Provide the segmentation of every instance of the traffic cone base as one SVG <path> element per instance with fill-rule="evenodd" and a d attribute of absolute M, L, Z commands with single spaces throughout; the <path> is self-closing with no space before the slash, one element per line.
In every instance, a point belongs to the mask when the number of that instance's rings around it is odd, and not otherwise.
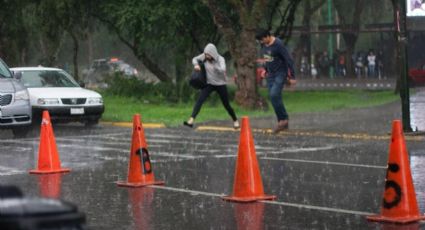
<path fill-rule="evenodd" d="M 403 224 L 425 220 L 425 216 L 416 216 L 400 218 L 389 218 L 384 216 L 378 215 L 374 215 L 370 216 L 367 216 L 367 220 L 371 221 L 382 222 L 389 222 Z"/>
<path fill-rule="evenodd" d="M 32 174 L 44 174 L 61 173 L 66 173 L 72 171 L 68 168 L 59 168 L 61 169 L 51 170 L 30 170 L 29 173 Z"/>
<path fill-rule="evenodd" d="M 254 202 L 260 200 L 275 200 L 276 198 L 276 196 L 272 195 L 264 195 L 262 196 L 248 197 L 244 197 L 226 196 L 222 197 L 223 200 L 233 202 L 238 202 L 243 203 Z"/>
<path fill-rule="evenodd" d="M 121 187 L 143 187 L 151 185 L 163 185 L 166 183 L 163 181 L 156 181 L 141 183 L 132 183 L 125 181 L 119 181 L 115 183 Z"/>

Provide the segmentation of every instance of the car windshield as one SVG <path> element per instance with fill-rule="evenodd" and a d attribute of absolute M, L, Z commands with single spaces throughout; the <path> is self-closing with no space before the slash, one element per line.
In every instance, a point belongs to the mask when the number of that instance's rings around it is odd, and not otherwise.
<path fill-rule="evenodd" d="M 3 78 L 12 78 L 12 76 L 5 63 L 0 59 L 0 77 Z"/>
<path fill-rule="evenodd" d="M 26 70 L 20 71 L 22 74 L 22 81 L 26 87 L 30 88 L 47 87 L 79 87 L 78 83 L 67 73 L 65 71 L 57 70 Z"/>

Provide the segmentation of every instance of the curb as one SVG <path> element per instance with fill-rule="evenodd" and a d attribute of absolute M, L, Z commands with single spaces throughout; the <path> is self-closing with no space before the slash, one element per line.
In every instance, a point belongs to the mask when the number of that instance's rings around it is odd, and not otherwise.
<path fill-rule="evenodd" d="M 388 140 L 392 137 L 389 134 L 385 135 L 386 134 L 380 135 L 375 135 L 364 133 L 341 133 L 321 131 L 296 130 L 295 130 L 287 130 L 289 131 L 284 131 L 274 136 L 292 135 L 299 136 L 309 136 L 338 138 L 347 139 L 370 140 Z M 237 132 L 239 131 L 232 128 L 227 127 L 213 126 L 199 126 L 195 130 L 204 131 Z M 405 135 L 405 139 L 409 141 L 424 141 L 425 137 L 419 136 Z M 257 129 L 253 128 L 252 131 L 257 133 L 261 133 L 273 135 L 272 133 L 272 129 Z"/>
<path fill-rule="evenodd" d="M 110 125 L 120 127 L 124 127 L 131 128 L 133 127 L 133 123 L 131 122 L 99 122 L 102 124 L 106 125 Z M 166 128 L 165 124 L 161 123 L 144 123 L 141 125 L 145 128 Z"/>
<path fill-rule="evenodd" d="M 289 135 L 304 136 L 315 136 L 328 137 L 348 139 L 371 140 L 387 140 L 390 138 L 390 134 L 384 135 L 373 135 L 365 133 L 340 133 L 320 131 L 288 130 L 290 131 L 285 131 L 275 136 Z M 204 126 L 206 125 L 196 127 L 195 130 L 200 131 L 207 131 L 230 132 L 238 132 L 241 130 L 237 129 L 237 130 L 232 127 L 214 126 Z M 120 127 L 133 128 L 133 122 L 99 122 L 105 125 L 110 125 Z M 153 129 L 166 128 L 165 124 L 161 123 L 146 123 L 142 124 L 144 128 L 149 128 Z M 405 134 L 405 139 L 409 141 L 421 141 L 425 140 L 425 137 L 421 135 L 413 135 Z M 272 129 L 252 129 L 253 132 L 262 133 L 267 133 L 272 134 Z"/>

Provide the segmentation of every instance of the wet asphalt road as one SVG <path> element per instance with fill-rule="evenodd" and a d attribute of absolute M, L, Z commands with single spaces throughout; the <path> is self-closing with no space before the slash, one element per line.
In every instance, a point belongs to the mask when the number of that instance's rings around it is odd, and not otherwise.
<path fill-rule="evenodd" d="M 278 196 L 276 200 L 245 204 L 224 202 L 220 197 L 231 194 L 240 133 L 232 131 L 215 131 L 208 127 L 204 131 L 182 128 L 145 129 L 146 139 L 156 180 L 165 180 L 165 185 L 134 189 L 117 187 L 115 181 L 126 180 L 131 139 L 131 129 L 103 124 L 93 128 L 86 128 L 78 124 L 58 125 L 54 127 L 57 144 L 63 167 L 71 168 L 71 173 L 42 176 L 29 175 L 28 170 L 36 168 L 39 140 L 37 131 L 26 139 L 13 139 L 10 131 L 0 131 L 0 184 L 11 184 L 19 186 L 27 196 L 59 198 L 76 204 L 87 216 L 88 229 L 292 229 L 425 229 L 425 224 L 416 224 L 405 227 L 368 222 L 365 216 L 379 212 L 384 188 L 391 121 L 400 117 L 399 104 L 395 103 L 379 107 L 338 111 L 330 113 L 315 113 L 292 116 L 290 130 L 278 136 L 271 135 L 261 130 L 274 124 L 272 118 L 251 119 L 251 124 L 254 130 L 254 140 L 261 171 L 265 193 Z M 408 136 L 407 140 L 414 183 L 421 213 L 425 212 L 425 183 L 423 179 L 425 172 L 425 136 Z M 203 125 L 231 125 L 226 122 L 211 122 Z"/>
<path fill-rule="evenodd" d="M 248 204 L 236 204 L 223 201 L 219 196 L 231 194 L 239 136 L 239 132 L 197 131 L 184 128 L 144 129 L 156 179 L 165 181 L 165 186 L 136 189 L 118 188 L 114 182 L 126 179 L 131 135 L 131 129 L 103 125 L 90 129 L 73 124 L 57 126 L 54 129 L 62 166 L 72 168 L 71 173 L 61 175 L 39 176 L 27 174 L 28 170 L 35 168 L 38 151 L 38 136 L 22 139 L 1 139 L 0 183 L 18 185 L 29 196 L 56 197 L 77 204 L 86 215 L 89 229 L 385 229 L 379 224 L 367 222 L 366 215 L 379 212 L 383 192 L 389 142 L 385 136 L 351 136 L 327 137 L 321 134 L 304 135 L 293 130 L 278 136 L 254 131 L 255 144 L 266 194 L 276 195 L 278 200 Z M 422 137 L 408 141 L 411 158 L 411 164 L 419 205 L 423 213 L 425 206 L 425 184 L 422 179 L 425 172 L 422 166 L 425 161 L 425 146 Z"/>

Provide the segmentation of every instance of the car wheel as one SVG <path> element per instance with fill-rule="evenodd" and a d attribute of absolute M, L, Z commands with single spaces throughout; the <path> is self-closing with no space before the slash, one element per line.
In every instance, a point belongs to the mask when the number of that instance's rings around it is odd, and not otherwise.
<path fill-rule="evenodd" d="M 12 131 L 15 138 L 22 138 L 26 137 L 29 132 L 31 128 L 29 127 L 20 127 L 18 128 L 13 128 Z"/>

